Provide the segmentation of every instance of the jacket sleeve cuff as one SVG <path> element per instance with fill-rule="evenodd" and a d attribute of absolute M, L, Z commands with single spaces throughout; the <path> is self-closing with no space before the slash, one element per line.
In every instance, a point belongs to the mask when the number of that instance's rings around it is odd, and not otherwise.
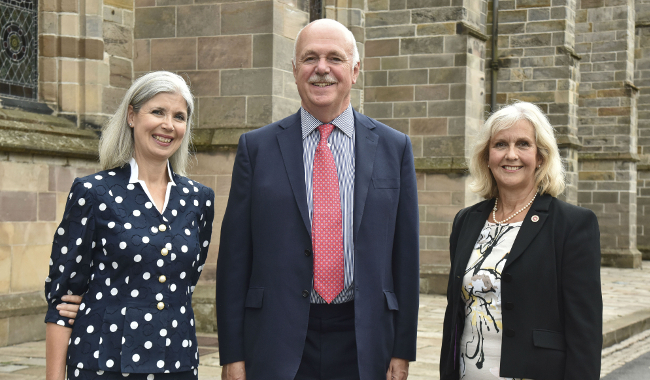
<path fill-rule="evenodd" d="M 68 322 L 70 318 L 63 317 L 60 315 L 58 310 L 54 308 L 49 308 L 46 314 L 45 319 L 45 323 L 54 323 L 60 326 L 65 327 L 72 328 L 72 326 Z"/>

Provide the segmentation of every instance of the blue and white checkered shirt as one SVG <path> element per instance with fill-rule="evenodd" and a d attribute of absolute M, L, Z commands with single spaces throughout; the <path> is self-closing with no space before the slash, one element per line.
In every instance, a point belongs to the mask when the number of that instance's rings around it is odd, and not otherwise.
<path fill-rule="evenodd" d="M 353 212 L 355 169 L 355 142 L 354 115 L 350 104 L 347 109 L 331 122 L 335 127 L 328 138 L 328 145 L 331 149 L 337 170 L 342 212 L 344 257 L 344 289 L 331 303 L 338 304 L 354 300 L 353 274 L 354 270 L 353 223 Z M 320 140 L 320 133 L 317 127 L 325 123 L 318 120 L 303 108 L 301 108 L 301 120 L 303 143 L 303 160 L 305 171 L 305 181 L 310 220 L 313 221 L 313 171 L 315 150 Z M 311 303 L 326 303 L 313 289 L 310 297 Z"/>

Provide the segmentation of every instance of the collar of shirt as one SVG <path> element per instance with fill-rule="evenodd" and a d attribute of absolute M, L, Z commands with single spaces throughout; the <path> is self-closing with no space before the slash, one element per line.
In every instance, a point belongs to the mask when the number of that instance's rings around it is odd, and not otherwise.
<path fill-rule="evenodd" d="M 323 124 L 332 124 L 342 131 L 347 137 L 353 138 L 354 134 L 354 115 L 350 104 L 342 113 L 329 123 L 324 123 L 320 121 L 303 108 L 301 106 L 301 116 L 302 136 L 303 140 L 319 126 Z"/>
<path fill-rule="evenodd" d="M 138 165 L 134 158 L 132 157 L 129 162 L 131 170 L 131 174 L 130 176 L 129 183 L 136 183 L 141 182 L 138 178 L 139 174 L 139 170 Z M 170 180 L 170 181 L 173 186 L 176 186 L 175 182 L 173 178 L 173 173 L 168 159 L 167 164 L 168 175 Z"/>

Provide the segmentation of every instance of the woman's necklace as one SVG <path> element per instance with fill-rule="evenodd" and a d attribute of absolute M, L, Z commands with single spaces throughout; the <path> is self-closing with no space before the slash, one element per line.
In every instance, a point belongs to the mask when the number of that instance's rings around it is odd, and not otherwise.
<path fill-rule="evenodd" d="M 498 201 L 498 197 L 496 198 L 495 203 L 493 210 L 493 219 L 496 224 L 504 224 L 511 219 L 529 207 L 533 202 L 536 197 L 537 193 L 535 193 L 535 194 L 528 204 L 527 204 L 522 208 L 503 221 L 497 221 L 496 218 L 496 214 Z"/>

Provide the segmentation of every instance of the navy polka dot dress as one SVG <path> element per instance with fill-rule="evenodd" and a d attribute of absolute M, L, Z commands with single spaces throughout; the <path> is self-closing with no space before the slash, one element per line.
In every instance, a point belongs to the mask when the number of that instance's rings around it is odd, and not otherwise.
<path fill-rule="evenodd" d="M 62 222 L 55 233 L 52 249 L 49 275 L 46 279 L 45 291 L 49 306 L 45 321 L 69 327 L 68 319 L 61 317 L 56 309 L 62 296 L 67 294 L 84 295 L 73 327 L 68 349 L 68 379 L 123 378 L 125 373 L 136 379 L 196 379 L 199 359 L 191 297 L 205 262 L 211 237 L 214 212 L 214 193 L 210 188 L 175 174 L 168 165 L 171 181 L 168 185 L 166 201 L 162 213 L 156 208 L 143 181 L 137 179 L 137 165 L 133 159 L 130 165 L 97 173 L 74 181 L 67 202 Z"/>

